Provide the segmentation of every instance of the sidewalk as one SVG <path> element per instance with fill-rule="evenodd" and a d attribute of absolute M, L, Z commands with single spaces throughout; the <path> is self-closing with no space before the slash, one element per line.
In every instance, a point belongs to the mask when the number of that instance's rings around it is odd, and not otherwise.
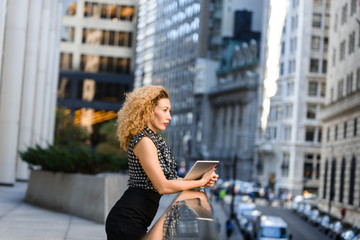
<path fill-rule="evenodd" d="M 27 183 L 17 182 L 14 187 L 0 186 L 0 239 L 3 240 L 58 240 L 106 240 L 104 225 L 64 213 L 55 212 L 28 204 L 23 201 L 26 193 Z"/>

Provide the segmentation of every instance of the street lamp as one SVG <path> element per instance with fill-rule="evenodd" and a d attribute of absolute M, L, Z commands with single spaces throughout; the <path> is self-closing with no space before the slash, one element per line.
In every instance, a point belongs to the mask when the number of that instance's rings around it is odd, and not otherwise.
<path fill-rule="evenodd" d="M 236 174 L 237 170 L 236 172 L 237 166 L 237 154 L 236 154 L 233 161 L 233 178 L 234 180 L 232 188 L 232 194 L 231 211 L 231 218 L 235 218 L 234 206 L 235 192 L 235 188 Z"/>

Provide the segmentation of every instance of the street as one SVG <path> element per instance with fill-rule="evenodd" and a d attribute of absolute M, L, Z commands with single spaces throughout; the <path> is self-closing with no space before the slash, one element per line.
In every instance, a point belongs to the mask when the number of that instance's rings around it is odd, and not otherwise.
<path fill-rule="evenodd" d="M 317 240 L 322 239 L 320 240 L 332 239 L 326 235 L 319 231 L 319 229 L 313 226 L 307 222 L 302 219 L 297 215 L 289 209 L 278 207 L 268 206 L 266 202 L 261 201 L 257 201 L 257 205 L 256 208 L 261 211 L 263 215 L 269 215 L 280 216 L 288 225 L 289 234 L 292 234 L 293 240 Z"/>

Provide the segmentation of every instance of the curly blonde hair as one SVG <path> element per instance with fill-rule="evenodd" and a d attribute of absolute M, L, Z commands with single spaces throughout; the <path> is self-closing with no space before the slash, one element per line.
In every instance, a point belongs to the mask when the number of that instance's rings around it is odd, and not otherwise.
<path fill-rule="evenodd" d="M 169 98 L 169 94 L 166 89 L 161 86 L 150 85 L 138 88 L 126 94 L 124 103 L 118 114 L 117 125 L 117 137 L 120 143 L 120 147 L 121 147 L 126 151 L 128 148 L 129 143 L 132 138 L 141 132 L 151 119 L 154 110 L 157 105 L 159 100 L 163 98 Z"/>

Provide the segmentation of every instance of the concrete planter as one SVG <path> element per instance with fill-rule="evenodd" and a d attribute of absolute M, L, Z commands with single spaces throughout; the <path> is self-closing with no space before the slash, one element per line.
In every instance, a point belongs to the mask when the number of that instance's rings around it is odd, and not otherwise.
<path fill-rule="evenodd" d="M 106 217 L 111 208 L 127 188 L 127 184 L 128 176 L 120 174 L 106 174 L 92 175 L 80 174 L 56 173 L 38 170 L 33 170 L 31 173 L 26 195 L 25 200 L 27 202 L 42 207 L 58 211 L 72 214 L 81 217 L 101 223 L 105 223 Z"/>

